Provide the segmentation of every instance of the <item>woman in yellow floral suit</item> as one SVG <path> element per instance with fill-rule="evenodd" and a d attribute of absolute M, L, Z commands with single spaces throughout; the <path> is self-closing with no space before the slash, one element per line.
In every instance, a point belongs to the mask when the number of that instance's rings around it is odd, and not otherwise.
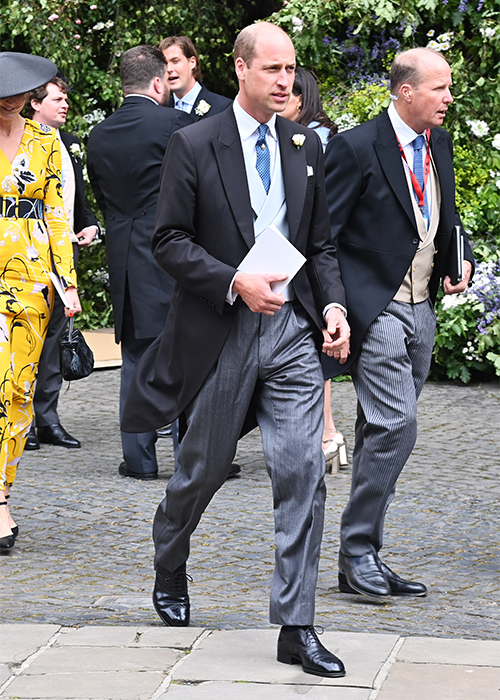
<path fill-rule="evenodd" d="M 32 397 L 37 368 L 52 308 L 55 290 L 48 272 L 58 273 L 66 292 L 67 316 L 80 311 L 68 224 L 63 207 L 60 171 L 61 165 L 59 142 L 55 130 L 25 119 L 20 115 L 25 103 L 26 93 L 49 81 L 57 72 L 56 65 L 43 58 L 22 53 L 0 52 L 0 458 L 0 551 L 12 549 L 19 530 L 9 511 L 8 499 L 32 419 Z"/>

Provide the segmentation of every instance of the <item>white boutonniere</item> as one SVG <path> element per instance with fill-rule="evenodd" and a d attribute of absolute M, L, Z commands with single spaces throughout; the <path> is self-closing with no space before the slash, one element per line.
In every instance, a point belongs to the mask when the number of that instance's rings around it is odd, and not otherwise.
<path fill-rule="evenodd" d="M 200 117 L 206 115 L 211 108 L 211 105 L 204 100 L 201 100 L 198 104 L 195 109 L 195 114 Z"/>
<path fill-rule="evenodd" d="M 70 145 L 69 149 L 71 153 L 72 154 L 77 158 L 82 158 L 82 151 L 81 146 L 77 143 L 75 142 Z"/>
<path fill-rule="evenodd" d="M 294 134 L 291 138 L 293 144 L 296 148 L 298 150 L 302 147 L 307 137 L 303 134 Z"/>

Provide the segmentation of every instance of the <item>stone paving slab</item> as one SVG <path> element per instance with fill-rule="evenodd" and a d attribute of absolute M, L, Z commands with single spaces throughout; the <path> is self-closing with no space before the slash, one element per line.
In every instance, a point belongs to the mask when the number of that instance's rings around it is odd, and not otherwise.
<path fill-rule="evenodd" d="M 308 697 L 320 700 L 498 700 L 500 689 L 500 642 L 433 638 L 409 638 L 387 635 L 325 632 L 322 639 L 326 646 L 341 655 L 346 665 L 347 675 L 341 679 L 327 679 L 303 673 L 299 665 L 290 666 L 276 662 L 276 630 L 192 630 L 189 647 L 178 648 L 189 641 L 187 635 L 177 635 L 178 630 L 165 628 L 162 635 L 153 634 L 150 640 L 158 646 L 134 646 L 138 627 L 91 627 L 76 629 L 61 628 L 48 640 L 41 640 L 41 646 L 26 660 L 3 665 L 10 675 L 8 683 L 4 675 L 0 687 L 0 700 L 62 700 L 234 700 Z M 30 625 L 19 625 L 17 638 L 29 637 Z M 3 645 L 12 630 L 0 625 L 0 639 Z"/>
<path fill-rule="evenodd" d="M 35 624 L 24 624 L 26 625 L 4 623 L 0 625 L 2 633 L 0 647 L 0 662 L 5 663 L 21 663 L 43 646 L 59 631 L 59 625 Z"/>
<path fill-rule="evenodd" d="M 174 681 L 193 683 L 205 681 L 253 682 L 304 685 L 311 685 L 311 676 L 303 672 L 300 666 L 283 664 L 276 661 L 276 645 L 278 633 L 274 630 L 252 630 L 214 631 L 200 643 L 196 650 L 173 674 Z M 385 663 L 398 639 L 397 635 L 371 635 L 325 632 L 321 637 L 321 641 L 330 651 L 341 657 L 346 667 L 347 673 L 344 678 L 324 678 L 320 680 L 323 685 L 341 686 L 351 686 L 372 688 L 380 667 Z"/>
<path fill-rule="evenodd" d="M 391 670 L 390 674 L 377 697 L 377 700 L 497 700 L 500 696 L 500 668 L 484 668 L 444 665 L 396 663 Z"/>

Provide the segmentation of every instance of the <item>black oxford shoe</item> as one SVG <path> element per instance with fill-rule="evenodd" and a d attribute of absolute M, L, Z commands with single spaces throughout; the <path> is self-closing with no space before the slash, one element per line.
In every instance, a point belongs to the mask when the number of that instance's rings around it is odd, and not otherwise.
<path fill-rule="evenodd" d="M 189 625 L 190 615 L 190 605 L 188 593 L 188 577 L 186 573 L 186 565 L 184 564 L 173 572 L 157 570 L 155 584 L 153 592 L 153 604 L 157 613 L 166 626 L 185 627 Z"/>
<path fill-rule="evenodd" d="M 60 423 L 44 426 L 40 426 L 37 431 L 39 442 L 45 444 L 50 444 L 72 449 L 80 448 L 81 444 L 77 439 L 73 437 L 64 429 Z"/>
<path fill-rule="evenodd" d="M 280 631 L 277 648 L 277 660 L 282 663 L 289 664 L 301 664 L 304 672 L 318 676 L 333 678 L 345 676 L 345 669 L 342 661 L 329 651 L 320 643 L 315 630 L 313 626 L 305 627 L 283 626 Z"/>
<path fill-rule="evenodd" d="M 118 471 L 121 476 L 129 477 L 134 478 L 138 480 L 154 480 L 158 479 L 158 471 L 150 472 L 136 472 L 130 469 L 126 462 L 122 462 L 119 466 Z"/>
<path fill-rule="evenodd" d="M 386 575 L 382 570 L 378 557 L 372 553 L 368 553 L 364 555 L 356 557 L 349 557 L 339 551 L 339 574 L 338 576 L 340 592 L 349 593 L 355 592 L 377 598 L 386 597 L 391 595 L 391 588 Z"/>
<path fill-rule="evenodd" d="M 40 443 L 33 426 L 31 426 L 30 430 L 27 437 L 24 449 L 27 451 L 34 451 L 40 449 Z"/>
<path fill-rule="evenodd" d="M 382 572 L 384 573 L 389 583 L 391 591 L 391 595 L 396 596 L 418 597 L 427 596 L 427 588 L 423 583 L 404 580 L 396 574 L 387 566 L 383 562 L 379 560 Z"/>

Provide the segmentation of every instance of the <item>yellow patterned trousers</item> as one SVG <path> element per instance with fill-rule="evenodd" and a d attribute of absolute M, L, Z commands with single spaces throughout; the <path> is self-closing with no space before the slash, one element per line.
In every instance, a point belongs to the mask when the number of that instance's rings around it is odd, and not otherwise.
<path fill-rule="evenodd" d="M 45 337 L 53 303 L 54 288 L 48 279 L 46 283 L 26 279 L 21 275 L 15 275 L 2 279 L 0 287 L 0 491 L 14 482 L 18 463 L 22 454 L 32 420 L 33 410 L 33 394 L 37 368 Z"/>

